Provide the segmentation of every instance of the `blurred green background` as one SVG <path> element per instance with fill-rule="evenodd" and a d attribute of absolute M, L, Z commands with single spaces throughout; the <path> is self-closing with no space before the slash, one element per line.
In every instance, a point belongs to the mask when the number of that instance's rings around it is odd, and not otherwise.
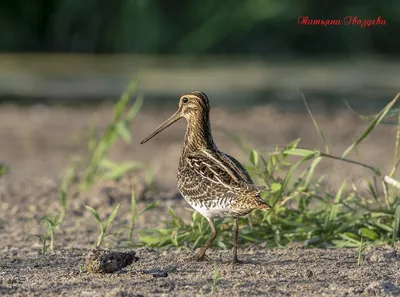
<path fill-rule="evenodd" d="M 255 103 L 278 99 L 276 93 L 297 87 L 312 91 L 324 91 L 323 97 L 331 102 L 337 95 L 329 96 L 325 93 L 340 89 L 342 94 L 357 94 L 367 87 L 369 94 L 385 96 L 394 92 L 399 84 L 399 68 L 400 40 L 397 36 L 400 31 L 400 2 L 392 0 L 383 2 L 373 1 L 335 1 L 325 2 L 314 0 L 234 0 L 224 1 L 206 0 L 202 1 L 126 0 L 105 1 L 97 0 L 4 0 L 0 5 L 0 71 L 0 97 L 2 101 L 29 99 L 103 99 L 116 96 L 121 92 L 133 75 L 139 73 L 142 91 L 154 102 L 164 102 L 168 96 L 172 97 L 192 89 L 201 89 L 219 96 L 223 105 L 223 98 L 233 95 L 238 99 L 250 96 Z M 315 20 L 343 19 L 347 16 L 354 16 L 361 20 L 374 20 L 380 17 L 388 23 L 384 26 L 372 26 L 364 28 L 358 25 L 324 26 L 298 25 L 298 17 L 307 16 Z"/>
<path fill-rule="evenodd" d="M 234 0 L 226 1 L 206 0 L 202 1 L 128 0 L 103 1 L 99 0 L 37 0 L 33 1 L 19 0 L 6 0 L 1 3 L 0 31 L 2 51 L 29 52 L 127 53 L 178 54 L 248 54 L 263 55 L 276 54 L 291 57 L 320 54 L 400 54 L 400 39 L 396 37 L 400 29 L 400 2 L 393 0 L 383 2 L 375 1 L 336 1 L 298 0 Z M 379 16 L 389 23 L 385 26 L 378 26 L 362 29 L 357 26 L 323 27 L 297 26 L 297 19 L 301 16 L 308 16 L 314 19 L 342 19 L 346 16 L 356 16 L 360 19 L 374 20 Z"/>

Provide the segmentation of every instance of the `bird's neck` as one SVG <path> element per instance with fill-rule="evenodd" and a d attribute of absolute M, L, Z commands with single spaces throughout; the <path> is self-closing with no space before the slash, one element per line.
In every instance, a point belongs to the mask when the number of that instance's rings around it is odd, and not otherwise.
<path fill-rule="evenodd" d="M 184 141 L 183 153 L 187 153 L 199 150 L 215 150 L 217 149 L 212 137 L 210 124 L 209 115 L 200 115 L 202 116 L 194 117 L 188 119 L 187 128 Z"/>

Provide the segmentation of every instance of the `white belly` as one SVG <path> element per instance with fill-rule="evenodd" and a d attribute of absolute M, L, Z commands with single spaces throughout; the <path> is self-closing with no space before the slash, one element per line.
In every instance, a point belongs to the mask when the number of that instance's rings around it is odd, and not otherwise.
<path fill-rule="evenodd" d="M 225 210 L 220 208 L 209 208 L 197 206 L 196 206 L 192 204 L 190 205 L 198 212 L 202 215 L 207 218 L 211 218 L 220 217 L 229 216 L 231 215 L 227 215 L 227 212 L 232 212 L 232 210 L 228 209 Z"/>

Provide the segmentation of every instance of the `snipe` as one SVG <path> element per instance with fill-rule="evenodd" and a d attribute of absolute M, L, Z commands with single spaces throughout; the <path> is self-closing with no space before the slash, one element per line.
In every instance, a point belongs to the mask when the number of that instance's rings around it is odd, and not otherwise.
<path fill-rule="evenodd" d="M 204 260 L 206 251 L 218 235 L 213 221 L 216 217 L 234 217 L 233 236 L 233 263 L 238 263 L 237 253 L 238 241 L 238 217 L 246 215 L 255 209 L 269 210 L 270 206 L 260 197 L 259 187 L 255 186 L 247 171 L 236 159 L 218 150 L 212 139 L 209 116 L 210 109 L 208 97 L 203 92 L 194 92 L 181 96 L 178 110 L 152 133 L 140 143 L 143 144 L 160 132 L 181 118 L 185 118 L 187 122 L 187 129 L 179 165 L 177 177 L 177 187 L 184 198 L 191 206 L 208 220 L 211 230 L 211 237 L 193 258 L 199 261 Z"/>

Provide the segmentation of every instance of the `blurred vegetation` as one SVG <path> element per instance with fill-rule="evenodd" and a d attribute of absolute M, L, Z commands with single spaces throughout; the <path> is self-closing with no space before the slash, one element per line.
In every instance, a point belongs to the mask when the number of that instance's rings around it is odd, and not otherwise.
<path fill-rule="evenodd" d="M 71 52 L 94 53 L 143 53 L 162 54 L 166 53 L 201 54 L 275 54 L 290 56 L 298 56 L 310 54 L 399 54 L 400 40 L 396 37 L 400 28 L 400 1 L 388 0 L 383 4 L 377 1 L 339 1 L 323 2 L 315 0 L 236 0 L 223 1 L 207 0 L 202 1 L 124 0 L 103 1 L 99 0 L 37 0 L 33 1 L 19 0 L 5 0 L 0 3 L 0 51 L 15 52 Z M 374 26 L 367 28 L 356 26 L 298 26 L 297 19 L 301 16 L 308 16 L 313 19 L 342 19 L 348 15 L 356 16 L 360 19 L 375 19 L 379 16 L 387 21 L 388 26 Z"/>

